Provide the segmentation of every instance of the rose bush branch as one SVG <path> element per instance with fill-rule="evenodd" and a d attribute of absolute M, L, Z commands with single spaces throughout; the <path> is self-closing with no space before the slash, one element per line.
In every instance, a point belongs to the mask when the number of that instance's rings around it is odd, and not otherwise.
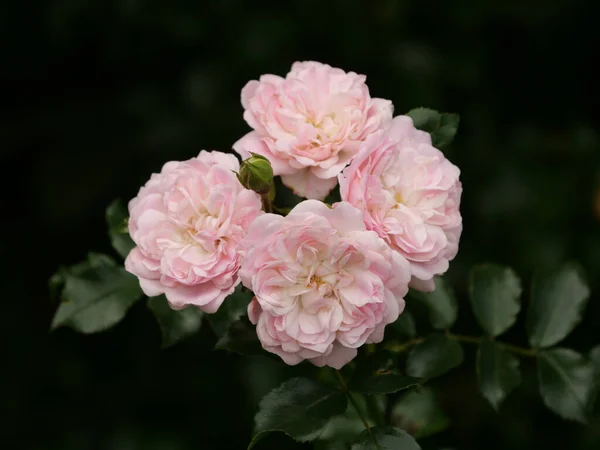
<path fill-rule="evenodd" d="M 345 394 L 359 416 L 366 430 L 371 434 L 371 428 L 360 407 L 357 403 L 347 385 L 345 381 L 343 376 L 339 370 L 335 370 L 336 375 L 338 379 L 343 393 Z"/>
<path fill-rule="evenodd" d="M 286 77 L 266 74 L 244 86 L 241 95 L 244 118 L 252 130 L 232 145 L 243 161 L 228 153 L 203 151 L 186 161 L 169 161 L 143 185 L 126 209 L 116 202 L 106 210 L 110 237 L 117 254 L 124 258 L 124 265 L 107 256 L 91 253 L 87 261 L 59 271 L 51 280 L 51 288 L 60 295 L 61 302 L 51 327 L 67 326 L 85 333 L 101 332 L 119 322 L 144 293 L 163 334 L 164 348 L 195 333 L 206 318 L 217 336 L 217 348 L 249 356 L 268 355 L 291 366 L 304 363 L 335 368 L 341 389 L 306 377 L 291 378 L 265 396 L 258 407 L 250 448 L 272 431 L 282 431 L 302 442 L 326 436 L 340 440 L 330 428 L 334 416 L 361 422 L 366 431 L 351 442 L 343 442 L 354 450 L 378 448 L 419 449 L 417 442 L 406 432 L 383 422 L 401 423 L 417 438 L 443 429 L 448 422 L 436 403 L 434 392 L 421 386 L 464 363 L 463 344 L 477 345 L 476 368 L 480 392 L 496 410 L 521 381 L 518 356 L 533 357 L 537 364 L 540 393 L 545 404 L 563 418 L 585 422 L 597 388 L 596 349 L 588 356 L 557 346 L 578 324 L 590 293 L 580 268 L 572 262 L 534 279 L 526 320 L 530 349 L 504 343 L 498 338 L 516 323 L 521 307 L 521 280 L 510 268 L 492 263 L 473 268 L 468 283 L 470 304 L 483 335 L 467 336 L 450 332 L 457 319 L 459 302 L 443 276 L 457 254 L 462 233 L 460 170 L 441 151 L 452 142 L 459 124 L 458 116 L 420 107 L 394 118 L 392 101 L 371 96 L 364 76 L 311 61 L 294 63 Z M 294 192 L 292 208 L 275 205 L 275 175 L 283 182 L 279 197 Z M 409 314 L 413 305 L 421 305 L 428 314 L 426 325 Z M 419 429 L 409 420 L 418 410 Z M 343 366 L 350 374 L 347 381 L 339 371 Z M 347 403 L 351 403 L 359 417 L 353 417 Z M 433 332 L 419 336 L 416 328 Z"/>

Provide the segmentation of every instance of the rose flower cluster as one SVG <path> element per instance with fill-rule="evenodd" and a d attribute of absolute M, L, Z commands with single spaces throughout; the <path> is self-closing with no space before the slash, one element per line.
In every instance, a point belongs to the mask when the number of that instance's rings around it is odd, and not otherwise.
<path fill-rule="evenodd" d="M 429 133 L 417 130 L 409 116 L 394 116 L 391 101 L 371 97 L 364 76 L 315 62 L 295 62 L 285 78 L 266 74 L 244 86 L 241 96 L 245 119 L 252 130 L 232 145 L 243 161 L 228 153 L 201 151 L 196 158 L 181 162 L 169 162 L 152 177 L 129 204 L 129 232 L 136 245 L 125 260 L 126 269 L 137 276 L 146 296 L 165 295 L 174 310 L 194 306 L 207 313 L 215 313 L 240 282 L 255 295 L 248 307 L 248 315 L 265 350 L 277 354 L 290 366 L 306 359 L 316 365 L 340 368 L 354 358 L 362 344 L 382 342 L 385 326 L 395 321 L 403 311 L 408 287 L 427 292 L 435 288 L 434 277 L 444 273 L 457 253 L 462 224 L 459 208 L 462 189 L 458 169 L 433 145 Z M 270 214 L 274 174 L 297 195 L 306 198 L 285 215 Z M 321 201 L 339 184 L 341 201 L 330 206 Z M 244 168 L 266 168 L 258 174 Z"/>

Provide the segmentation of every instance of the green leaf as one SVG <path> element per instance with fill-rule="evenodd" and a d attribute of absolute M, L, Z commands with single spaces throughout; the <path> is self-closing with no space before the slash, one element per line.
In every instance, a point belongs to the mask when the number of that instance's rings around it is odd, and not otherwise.
<path fill-rule="evenodd" d="M 527 327 L 531 346 L 537 348 L 545 348 L 557 344 L 569 334 L 581 320 L 581 316 L 589 296 L 589 289 L 578 266 L 569 262 L 557 270 L 547 273 L 537 275 L 532 284 L 532 291 L 531 302 L 528 313 Z"/>
<path fill-rule="evenodd" d="M 591 360 L 595 367 L 597 372 L 600 373 L 600 345 L 598 345 L 590 350 L 589 355 L 590 360 Z"/>
<path fill-rule="evenodd" d="M 491 340 L 484 339 L 479 346 L 477 357 L 477 371 L 479 386 L 483 396 L 487 399 L 494 409 L 498 410 L 501 404 L 509 393 L 521 383 L 521 377 L 519 369 L 519 360 L 502 348 L 495 342 Z"/>
<path fill-rule="evenodd" d="M 341 201 L 341 196 L 339 186 L 337 183 L 336 185 L 323 201 L 325 203 L 330 205 L 334 205 L 333 204 Z"/>
<path fill-rule="evenodd" d="M 162 335 L 162 347 L 166 348 L 196 333 L 200 329 L 202 321 L 202 311 L 196 307 L 190 306 L 180 310 L 175 310 L 171 308 L 165 296 L 160 296 L 148 298 L 147 304 L 149 308 L 153 313 L 159 325 Z"/>
<path fill-rule="evenodd" d="M 424 304 L 429 312 L 429 318 L 433 328 L 441 330 L 450 328 L 456 320 L 457 316 L 457 303 L 455 298 L 451 289 L 443 279 L 439 277 L 435 279 L 435 290 L 432 292 L 411 291 L 411 297 Z"/>
<path fill-rule="evenodd" d="M 106 255 L 92 253 L 88 257 L 88 261 L 63 270 L 61 275 L 64 282 L 64 288 L 61 295 L 61 302 L 52 322 L 51 329 L 55 329 L 61 326 L 67 326 L 84 333 L 92 333 L 102 331 L 109 328 L 122 320 L 128 310 L 142 295 L 137 278 L 127 272 Z"/>
<path fill-rule="evenodd" d="M 361 418 L 354 407 L 350 407 L 342 414 L 331 418 L 327 425 L 315 443 L 315 448 L 336 448 L 336 444 L 344 444 L 343 450 L 348 450 L 350 444 L 356 440 L 356 436 L 362 432 L 365 428 Z M 366 396 L 357 393 L 353 393 L 353 397 L 360 411 L 367 413 L 366 419 L 370 426 L 376 426 L 375 419 L 369 413 L 369 407 Z M 374 400 L 375 406 L 380 407 L 381 411 L 378 410 L 376 416 L 384 415 L 385 403 L 384 396 L 370 396 L 370 400 Z M 377 400 L 383 400 L 381 405 Z"/>
<path fill-rule="evenodd" d="M 393 407 L 391 415 L 391 423 L 399 427 L 408 431 L 415 439 L 419 439 L 436 434 L 443 431 L 449 427 L 450 423 L 449 419 L 440 407 L 436 399 L 434 391 L 428 387 L 422 387 L 419 389 L 408 392 L 401 397 Z"/>
<path fill-rule="evenodd" d="M 599 410 L 600 406 L 600 400 L 598 400 L 600 393 L 600 344 L 590 350 L 589 354 L 589 358 L 592 363 L 594 367 L 595 373 L 595 384 L 593 387 L 593 399 L 592 401 L 595 405 L 596 412 L 600 412 Z"/>
<path fill-rule="evenodd" d="M 476 317 L 480 325 L 490 336 L 495 337 L 504 332 L 515 323 L 520 307 L 521 284 L 519 278 L 511 268 L 493 264 L 487 264 L 475 267 L 471 272 L 469 286 L 471 303 Z"/>
<path fill-rule="evenodd" d="M 250 449 L 267 434 L 274 431 L 281 431 L 301 442 L 313 440 L 321 433 L 331 418 L 343 413 L 347 407 L 347 399 L 342 392 L 319 384 L 307 378 L 292 378 L 273 390 L 261 400 L 258 411 L 255 417 L 255 429 L 253 438 L 248 448 Z"/>
<path fill-rule="evenodd" d="M 256 356 L 260 355 L 264 356 L 268 354 L 263 349 L 256 332 L 256 326 L 251 323 L 247 316 L 244 316 L 232 323 L 224 335 L 216 343 L 215 348 L 226 350 L 246 356 Z"/>
<path fill-rule="evenodd" d="M 594 392 L 595 372 L 592 362 L 573 350 L 562 348 L 557 348 L 538 353 L 538 376 L 540 392 L 546 406 L 563 418 L 586 423 Z"/>
<path fill-rule="evenodd" d="M 416 336 L 416 326 L 415 321 L 412 315 L 408 312 L 404 311 L 397 320 L 388 326 L 391 331 L 397 335 L 406 338 L 412 338 Z"/>
<path fill-rule="evenodd" d="M 111 241 L 113 247 L 121 257 L 126 258 L 128 254 L 135 246 L 135 244 L 130 237 L 127 224 L 128 216 L 128 210 L 120 199 L 116 199 L 106 208 L 106 221 L 108 226 L 108 230 Z"/>
<path fill-rule="evenodd" d="M 350 390 L 367 394 L 384 394 L 391 393 L 417 385 L 421 379 L 404 375 L 400 373 L 389 354 L 385 352 L 381 352 L 375 354 L 369 355 L 361 360 L 357 360 L 357 366 L 353 374 L 349 384 Z"/>
<path fill-rule="evenodd" d="M 420 450 L 420 447 L 411 435 L 401 429 L 392 427 L 381 427 L 377 428 L 371 428 L 362 432 L 351 448 L 351 450 Z"/>
<path fill-rule="evenodd" d="M 218 337 L 222 337 L 227 331 L 231 324 L 247 313 L 247 308 L 253 297 L 253 293 L 239 284 L 236 288 L 233 294 L 227 297 L 216 313 L 204 315 Z"/>
<path fill-rule="evenodd" d="M 457 132 L 460 122 L 460 118 L 458 114 L 447 113 L 443 113 L 427 108 L 415 108 L 406 114 L 411 117 L 416 128 L 423 131 L 430 133 L 433 146 L 439 149 L 443 149 L 451 144 Z"/>
<path fill-rule="evenodd" d="M 449 339 L 443 335 L 437 334 L 433 334 L 426 338 L 423 342 L 416 345 L 410 351 L 407 362 L 407 374 L 413 377 L 426 378 L 431 378 L 436 377 L 444 373 L 461 364 L 464 357 L 462 347 L 457 341 Z"/>

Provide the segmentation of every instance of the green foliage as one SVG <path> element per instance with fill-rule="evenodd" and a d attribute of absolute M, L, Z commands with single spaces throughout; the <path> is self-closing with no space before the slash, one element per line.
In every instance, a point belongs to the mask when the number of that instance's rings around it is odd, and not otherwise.
<path fill-rule="evenodd" d="M 494 264 L 487 264 L 475 267 L 471 272 L 469 287 L 472 306 L 476 317 L 482 328 L 492 337 L 498 336 L 507 330 L 515 323 L 520 307 L 521 284 L 519 279 L 512 269 Z"/>
<path fill-rule="evenodd" d="M 327 204 L 332 205 L 336 203 L 341 201 L 341 197 L 339 185 L 336 185 L 323 201 Z"/>
<path fill-rule="evenodd" d="M 457 316 L 457 302 L 452 290 L 442 278 L 437 277 L 435 280 L 435 290 L 432 292 L 411 291 L 410 296 L 425 305 L 429 313 L 429 318 L 432 326 L 436 329 L 441 330 L 450 328 L 456 320 Z"/>
<path fill-rule="evenodd" d="M 348 407 L 343 414 L 333 417 L 329 422 L 315 443 L 315 449 L 329 450 L 337 448 L 341 448 L 347 450 L 351 444 L 356 438 L 365 428 L 360 416 L 357 411 L 357 408 L 352 407 Z M 353 393 L 353 397 L 360 411 L 368 411 L 369 407 L 366 397 L 357 393 Z M 376 426 L 375 420 L 370 420 L 367 418 L 370 426 Z M 375 397 L 370 395 L 370 399 L 378 399 Z"/>
<path fill-rule="evenodd" d="M 226 350 L 246 356 L 268 355 L 263 349 L 256 332 L 256 327 L 250 321 L 247 316 L 244 316 L 231 323 L 229 327 L 225 333 L 216 344 L 215 348 Z"/>
<path fill-rule="evenodd" d="M 589 289 L 578 266 L 572 263 L 567 263 L 557 270 L 538 274 L 533 281 L 530 307 L 528 313 L 528 330 L 530 344 L 534 347 L 546 348 L 555 345 L 565 338 L 575 327 L 579 323 L 589 295 Z"/>
<path fill-rule="evenodd" d="M 598 381 L 594 366 L 588 359 L 573 350 L 562 348 L 541 351 L 538 358 L 538 376 L 540 392 L 545 404 L 563 418 L 586 423 L 595 391 L 594 383 Z"/>
<path fill-rule="evenodd" d="M 403 394 L 394 405 L 391 414 L 391 421 L 392 425 L 397 426 L 409 432 L 415 439 L 419 439 L 436 434 L 445 430 L 449 427 L 450 421 L 447 416 L 438 404 L 434 391 L 428 387 L 421 387 Z"/>
<path fill-rule="evenodd" d="M 600 345 L 597 346 L 590 350 L 589 355 L 590 360 L 591 360 L 595 367 L 598 373 L 600 373 Z"/>
<path fill-rule="evenodd" d="M 125 315 L 127 311 L 142 295 L 137 278 L 127 272 L 111 258 L 103 254 L 89 253 L 87 261 L 62 270 L 52 278 L 52 282 L 56 289 L 59 283 L 64 286 L 60 297 L 61 301 L 53 319 L 51 327 L 53 329 L 63 326 L 67 326 L 84 333 L 91 333 L 103 331 L 118 323 Z"/>
<path fill-rule="evenodd" d="M 246 314 L 248 305 L 253 297 L 252 292 L 246 289 L 240 284 L 236 288 L 233 294 L 227 297 L 216 313 L 204 315 L 218 337 L 223 336 L 228 329 L 230 325 L 238 319 Z"/>
<path fill-rule="evenodd" d="M 156 297 L 148 298 L 147 305 L 156 318 L 162 333 L 162 347 L 167 348 L 184 339 L 198 332 L 201 326 L 203 313 L 200 309 L 190 306 L 180 310 L 175 310 L 170 307 L 165 296 L 161 295 Z"/>
<path fill-rule="evenodd" d="M 404 311 L 394 323 L 387 326 L 393 333 L 405 338 L 411 338 L 415 337 L 417 332 L 414 318 L 408 311 Z"/>
<path fill-rule="evenodd" d="M 413 377 L 424 378 L 431 378 L 436 377 L 444 373 L 461 364 L 464 357 L 462 347 L 457 341 L 449 339 L 445 336 L 440 334 L 432 334 L 423 341 L 412 348 L 409 354 L 407 362 L 407 374 Z"/>
<path fill-rule="evenodd" d="M 294 378 L 287 381 L 267 394 L 261 401 L 255 419 L 254 436 L 248 448 L 251 448 L 268 433 L 276 431 L 282 431 L 298 441 L 310 441 L 317 438 L 332 417 L 342 414 L 347 409 L 347 399 L 341 391 L 321 385 L 307 378 Z"/>
<path fill-rule="evenodd" d="M 430 133 L 433 146 L 441 150 L 450 145 L 454 139 L 458 129 L 460 118 L 458 114 L 446 113 L 440 113 L 432 109 L 420 107 L 413 109 L 406 114 L 413 119 L 415 127 L 420 130 Z"/>
<path fill-rule="evenodd" d="M 479 346 L 477 357 L 477 371 L 479 387 L 483 396 L 487 399 L 494 409 L 498 410 L 501 404 L 509 393 L 521 383 L 521 377 L 519 369 L 519 360 L 500 347 L 498 343 L 488 339 L 484 339 Z"/>
<path fill-rule="evenodd" d="M 129 234 L 127 225 L 128 215 L 127 209 L 120 199 L 116 199 L 107 207 L 105 216 L 108 227 L 108 231 L 112 246 L 122 258 L 126 258 L 128 254 L 135 246 Z"/>
<path fill-rule="evenodd" d="M 420 450 L 420 447 L 411 435 L 398 428 L 390 427 L 380 427 L 376 428 L 371 428 L 363 432 L 352 446 L 350 450 Z"/>
<path fill-rule="evenodd" d="M 417 385 L 421 379 L 404 375 L 399 371 L 390 355 L 385 352 L 379 352 L 357 361 L 357 367 L 354 372 L 349 384 L 350 390 L 367 394 L 384 394 L 396 392 Z"/>

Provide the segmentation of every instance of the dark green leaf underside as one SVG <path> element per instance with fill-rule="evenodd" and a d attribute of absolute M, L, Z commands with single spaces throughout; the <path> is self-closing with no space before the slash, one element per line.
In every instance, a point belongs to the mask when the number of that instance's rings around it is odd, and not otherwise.
<path fill-rule="evenodd" d="M 530 346 L 544 348 L 552 346 L 563 340 L 575 327 L 580 321 L 589 296 L 589 289 L 579 267 L 573 263 L 569 263 L 554 271 L 537 275 L 532 284 L 532 293 L 527 322 Z"/>
<path fill-rule="evenodd" d="M 358 438 L 352 446 L 350 450 L 420 450 L 420 447 L 411 435 L 405 431 L 398 428 L 390 427 L 379 427 L 366 430 L 360 434 Z"/>
<path fill-rule="evenodd" d="M 427 338 L 421 343 L 414 346 L 410 351 L 407 362 L 407 374 L 414 377 L 423 378 L 430 378 L 438 376 L 461 364 L 463 360 L 463 351 L 461 345 L 454 340 L 451 340 L 440 334 L 433 334 Z"/>
<path fill-rule="evenodd" d="M 421 379 L 408 376 L 401 373 L 395 363 L 393 358 L 384 352 L 381 352 L 357 361 L 357 366 L 350 381 L 349 386 L 352 391 L 368 394 L 384 394 L 396 392 L 417 385 Z"/>
<path fill-rule="evenodd" d="M 486 339 L 482 341 L 479 347 L 477 357 L 477 373 L 480 390 L 483 396 L 487 399 L 494 409 L 498 409 L 508 394 L 520 384 L 521 378 L 519 367 L 519 360 L 502 348 L 494 341 Z"/>
<path fill-rule="evenodd" d="M 121 257 L 126 258 L 128 254 L 135 246 L 129 234 L 127 224 L 128 216 L 128 212 L 126 207 L 120 199 L 116 199 L 106 208 L 106 220 L 108 227 L 108 231 L 111 241 L 113 247 Z"/>
<path fill-rule="evenodd" d="M 197 308 L 192 306 L 179 310 L 175 310 L 170 307 L 165 296 L 163 295 L 156 297 L 148 298 L 148 306 L 155 316 L 161 330 L 162 336 L 162 347 L 166 348 L 196 333 L 200 329 L 202 321 L 202 312 Z"/>
<path fill-rule="evenodd" d="M 439 433 L 447 429 L 450 423 L 449 419 L 440 407 L 436 399 L 434 391 L 426 385 L 418 389 L 412 390 L 402 395 L 392 408 L 391 423 L 410 433 L 416 440 Z"/>
<path fill-rule="evenodd" d="M 319 384 L 312 380 L 305 378 L 292 378 L 273 390 L 261 400 L 258 411 L 255 417 L 255 430 L 253 439 L 248 448 L 252 448 L 268 432 L 281 431 L 299 441 L 309 441 L 315 439 L 322 431 L 332 417 L 343 413 L 347 406 L 347 399 L 342 392 Z"/>
<path fill-rule="evenodd" d="M 515 323 L 520 307 L 521 284 L 519 279 L 513 270 L 507 267 L 493 264 L 489 264 L 476 267 L 471 271 L 469 287 L 471 304 L 475 315 L 479 323 L 488 335 L 495 337 L 504 332 Z"/>
<path fill-rule="evenodd" d="M 232 323 L 224 334 L 214 346 L 218 349 L 226 350 L 246 356 L 268 355 L 263 349 L 256 332 L 256 327 L 250 321 L 246 315 Z"/>
<path fill-rule="evenodd" d="M 109 257 L 101 254 L 90 254 L 87 261 L 64 270 L 61 274 L 64 286 L 61 296 L 61 301 L 52 323 L 52 329 L 62 326 L 67 326 L 84 333 L 92 333 L 102 331 L 109 328 L 119 322 L 125 315 L 127 311 L 142 295 L 137 278 L 127 272 Z"/>
<path fill-rule="evenodd" d="M 433 328 L 441 330 L 450 328 L 456 320 L 457 316 L 457 302 L 451 289 L 443 279 L 439 277 L 435 279 L 435 290 L 432 292 L 427 292 L 411 291 L 411 297 L 425 305 L 429 313 L 429 318 Z"/>
<path fill-rule="evenodd" d="M 546 406 L 562 417 L 568 419 L 586 423 L 594 392 L 594 383 L 596 379 L 596 374 L 592 362 L 581 355 L 569 349 L 557 348 L 540 352 L 538 359 L 538 376 L 540 392 Z"/>

